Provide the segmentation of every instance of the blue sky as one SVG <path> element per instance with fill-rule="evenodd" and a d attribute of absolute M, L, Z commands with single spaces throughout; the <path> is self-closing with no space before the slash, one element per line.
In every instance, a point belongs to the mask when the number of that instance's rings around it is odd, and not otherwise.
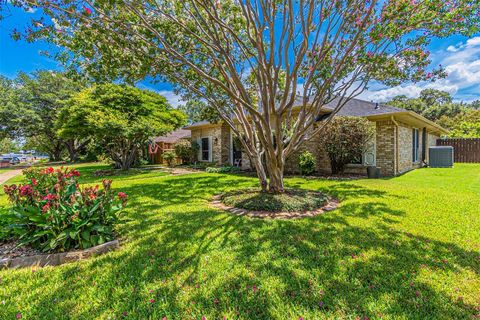
<path fill-rule="evenodd" d="M 423 88 L 433 88 L 450 92 L 457 101 L 472 101 L 480 98 L 480 34 L 470 38 L 457 36 L 444 39 L 434 40 L 429 47 L 434 65 L 442 64 L 449 74 L 447 78 L 438 81 L 413 84 L 405 84 L 391 88 L 371 85 L 368 91 L 364 92 L 360 97 L 366 100 L 371 100 L 380 102 L 385 101 L 396 95 L 404 94 L 410 97 L 416 97 Z M 42 55 L 40 51 L 52 51 L 56 49 L 49 44 L 40 42 L 30 43 L 23 41 L 15 41 L 10 37 L 10 33 L 13 28 L 22 29 L 36 12 L 28 13 L 10 7 L 8 12 L 3 12 L 5 19 L 0 22 L 0 74 L 12 78 L 20 71 L 29 72 L 40 69 L 59 70 L 60 66 L 53 60 Z M 148 81 L 143 81 L 137 85 L 146 89 L 154 90 L 165 96 L 174 107 L 180 103 L 179 97 L 172 92 L 171 87 L 168 83 L 154 84 Z"/>

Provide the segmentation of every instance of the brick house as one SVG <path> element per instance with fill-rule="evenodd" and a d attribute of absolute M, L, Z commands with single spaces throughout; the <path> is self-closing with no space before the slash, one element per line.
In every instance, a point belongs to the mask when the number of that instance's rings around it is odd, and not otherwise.
<path fill-rule="evenodd" d="M 380 168 L 382 175 L 387 176 L 397 175 L 428 164 L 428 147 L 436 144 L 436 139 L 448 132 L 435 123 L 414 112 L 390 106 L 381 105 L 357 99 L 351 99 L 337 114 L 343 116 L 351 116 L 366 117 L 375 128 L 375 135 L 363 157 L 358 163 L 347 165 L 346 173 L 365 173 L 367 166 L 373 165 Z M 250 162 L 247 155 L 241 151 L 241 146 L 226 124 L 215 124 L 205 121 L 201 121 L 184 128 L 191 131 L 191 139 L 199 144 L 198 161 L 212 162 L 218 165 L 233 165 L 240 166 L 244 169 L 250 169 Z M 330 167 L 329 160 L 318 139 L 314 138 L 304 143 L 299 151 L 288 158 L 286 164 L 286 173 L 298 173 L 298 157 L 301 152 L 308 150 L 317 157 L 317 172 L 322 173 L 330 173 Z M 324 107 L 324 114 L 326 115 L 332 112 L 336 105 L 334 101 Z"/>
<path fill-rule="evenodd" d="M 150 160 L 152 164 L 158 164 L 167 165 L 166 161 L 162 157 L 163 153 L 169 151 L 175 151 L 175 145 L 179 143 L 186 142 L 190 143 L 191 135 L 191 131 L 182 129 L 178 129 L 166 135 L 153 138 L 151 142 L 148 147 L 148 151 Z M 182 160 L 179 158 L 175 159 L 175 164 L 181 164 Z"/>

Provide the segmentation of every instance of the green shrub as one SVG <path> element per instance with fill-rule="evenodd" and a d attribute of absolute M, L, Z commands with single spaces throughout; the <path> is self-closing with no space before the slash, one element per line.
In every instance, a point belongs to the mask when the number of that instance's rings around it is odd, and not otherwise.
<path fill-rule="evenodd" d="M 222 167 L 207 167 L 205 170 L 206 172 L 211 173 L 231 173 L 240 171 L 240 168 L 235 166 L 224 166 Z"/>
<path fill-rule="evenodd" d="M 127 195 L 119 191 L 117 200 L 111 188 L 111 180 L 103 180 L 103 190 L 99 186 L 80 188 L 77 180 L 80 174 L 77 170 L 71 170 L 62 167 L 56 170 L 52 168 L 42 169 L 34 168 L 23 171 L 27 179 L 27 184 L 4 186 L 4 190 L 7 195 L 12 206 L 10 214 L 6 214 L 2 217 L 4 221 L 1 233 L 5 236 L 18 236 L 20 245 L 28 244 L 44 251 L 63 251 L 76 248 L 85 249 L 114 239 L 114 226 L 117 221 L 117 213 L 127 204 Z"/>
<path fill-rule="evenodd" d="M 174 162 L 177 157 L 176 153 L 173 151 L 167 151 L 162 154 L 162 158 L 166 161 L 167 161 L 168 166 L 172 167 L 174 163 Z"/>
<path fill-rule="evenodd" d="M 284 193 L 278 194 L 273 194 L 262 192 L 256 189 L 245 189 L 243 190 L 238 190 L 226 193 L 222 195 L 222 202 L 229 206 L 254 211 L 259 211 L 282 212 L 280 211 L 298 212 L 314 210 L 323 206 L 326 200 L 326 196 L 317 192 L 294 189 L 287 189 Z"/>
<path fill-rule="evenodd" d="M 320 136 L 322 144 L 329 158 L 331 166 L 332 174 L 343 173 L 346 165 L 361 160 L 363 154 L 366 150 L 369 142 L 375 136 L 375 130 L 373 124 L 368 119 L 359 117 L 353 117 L 337 116 L 326 126 L 324 134 Z"/>
<path fill-rule="evenodd" d="M 181 159 L 184 164 L 188 164 L 193 162 L 197 155 L 199 146 L 198 147 L 198 143 L 185 141 L 186 142 L 180 142 L 175 145 L 175 152 L 180 159 Z"/>
<path fill-rule="evenodd" d="M 313 154 L 308 151 L 304 151 L 299 157 L 299 166 L 300 172 L 304 175 L 310 175 L 314 173 L 316 168 L 316 159 L 313 155 Z"/>

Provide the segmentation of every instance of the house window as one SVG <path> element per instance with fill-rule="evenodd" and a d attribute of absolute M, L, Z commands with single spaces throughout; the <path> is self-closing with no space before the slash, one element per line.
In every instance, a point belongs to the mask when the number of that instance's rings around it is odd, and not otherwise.
<path fill-rule="evenodd" d="M 415 128 L 413 129 L 412 130 L 412 161 L 414 162 L 418 162 L 419 156 L 419 130 Z"/>
<path fill-rule="evenodd" d="M 201 160 L 204 161 L 209 161 L 210 159 L 210 146 L 209 139 L 208 137 L 206 138 L 202 138 L 201 141 Z"/>

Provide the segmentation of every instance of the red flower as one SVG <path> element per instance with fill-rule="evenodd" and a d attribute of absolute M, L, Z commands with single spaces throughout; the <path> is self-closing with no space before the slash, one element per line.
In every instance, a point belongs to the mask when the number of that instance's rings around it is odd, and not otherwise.
<path fill-rule="evenodd" d="M 84 11 L 86 15 L 90 15 L 92 12 L 92 10 L 90 8 L 86 7 L 84 7 Z"/>
<path fill-rule="evenodd" d="M 58 199 L 58 196 L 54 194 L 48 193 L 50 194 L 46 194 L 48 195 L 44 197 L 43 200 L 46 200 L 50 201 Z"/>
<path fill-rule="evenodd" d="M 151 304 L 155 303 L 155 300 L 154 299 L 150 299 L 149 301 Z"/>
<path fill-rule="evenodd" d="M 38 183 L 36 179 L 35 178 L 31 178 L 33 179 L 31 180 L 33 185 L 36 186 Z"/>
<path fill-rule="evenodd" d="M 23 196 L 29 196 L 33 194 L 33 190 L 32 187 L 28 184 L 27 185 L 21 186 L 19 190 L 20 190 L 20 195 Z"/>
<path fill-rule="evenodd" d="M 42 213 L 46 213 L 50 208 L 50 203 L 47 202 L 42 208 Z"/>
<path fill-rule="evenodd" d="M 80 172 L 79 171 L 74 169 L 75 170 L 73 170 L 70 172 L 73 176 L 80 177 Z"/>
<path fill-rule="evenodd" d="M 49 174 L 50 174 L 54 173 L 54 169 L 51 167 L 48 168 L 44 171 Z"/>
<path fill-rule="evenodd" d="M 122 199 L 122 200 L 127 198 L 128 197 L 126 193 L 122 192 L 119 192 L 118 195 L 119 198 Z"/>

